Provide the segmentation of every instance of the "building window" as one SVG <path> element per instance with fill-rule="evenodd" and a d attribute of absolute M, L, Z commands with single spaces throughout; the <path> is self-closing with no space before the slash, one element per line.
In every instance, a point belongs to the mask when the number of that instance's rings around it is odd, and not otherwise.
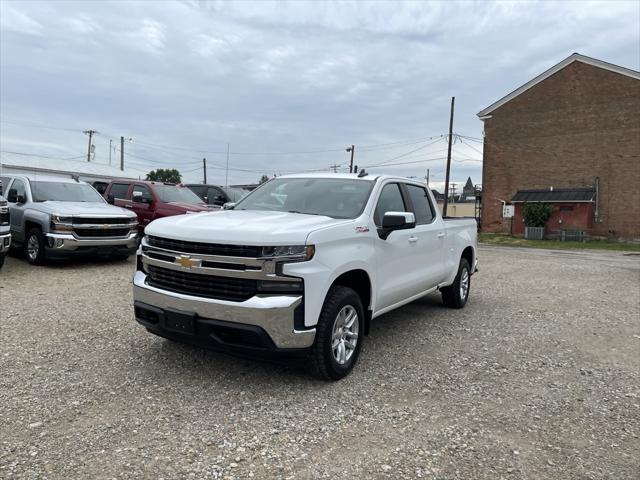
<path fill-rule="evenodd" d="M 569 212 L 573 211 L 574 207 L 572 206 L 560 206 L 560 212 Z"/>

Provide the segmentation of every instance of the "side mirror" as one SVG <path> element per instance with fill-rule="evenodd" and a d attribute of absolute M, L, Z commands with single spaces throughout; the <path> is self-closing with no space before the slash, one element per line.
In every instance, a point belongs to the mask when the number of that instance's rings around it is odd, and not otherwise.
<path fill-rule="evenodd" d="M 13 189 L 10 189 L 7 196 L 7 201 L 11 203 L 17 203 L 17 191 Z"/>
<path fill-rule="evenodd" d="M 222 208 L 225 210 L 230 210 L 234 209 L 234 208 L 236 204 L 235 202 L 227 202 L 222 205 Z"/>
<path fill-rule="evenodd" d="M 132 198 L 132 199 L 134 203 L 139 203 L 150 204 L 152 203 L 152 199 L 149 198 L 142 195 L 134 195 Z"/>
<path fill-rule="evenodd" d="M 226 200 L 222 195 L 218 195 L 214 197 L 214 205 L 218 205 L 221 206 L 225 204 L 226 203 L 225 200 Z"/>
<path fill-rule="evenodd" d="M 114 204 L 114 196 L 110 194 L 109 194 L 106 199 L 108 204 Z"/>
<path fill-rule="evenodd" d="M 411 229 L 415 227 L 415 215 L 411 212 L 386 212 L 383 217 L 382 226 L 379 230 L 379 237 L 385 241 L 392 231 L 407 229 Z"/>
<path fill-rule="evenodd" d="M 23 195 L 17 195 L 17 199 L 16 203 L 21 204 L 25 204 L 26 202 L 26 197 Z"/>

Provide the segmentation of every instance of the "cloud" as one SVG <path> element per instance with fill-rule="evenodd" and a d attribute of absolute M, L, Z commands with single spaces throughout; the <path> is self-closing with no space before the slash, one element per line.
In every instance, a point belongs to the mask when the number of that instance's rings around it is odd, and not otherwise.
<path fill-rule="evenodd" d="M 640 15 L 638 2 L 195 2 L 117 2 L 71 2 L 63 1 L 1 2 L 0 68 L 2 119 L 71 129 L 67 131 L 2 124 L 0 134 L 2 149 L 55 154 L 54 145 L 67 145 L 69 157 L 87 152 L 83 129 L 96 128 L 96 162 L 108 162 L 108 138 L 133 137 L 136 141 L 127 147 L 132 167 L 145 170 L 160 166 L 179 166 L 190 181 L 199 181 L 203 155 L 212 166 L 225 164 L 227 143 L 231 144 L 231 166 L 231 182 L 255 181 L 261 174 L 344 165 L 350 160 L 343 148 L 356 144 L 356 164 L 372 165 L 387 161 L 420 146 L 401 143 L 390 148 L 367 149 L 360 147 L 421 138 L 447 133 L 450 98 L 456 96 L 455 131 L 481 138 L 483 125 L 474 114 L 575 51 L 631 68 L 640 69 L 640 24 L 627 21 Z M 428 168 L 434 183 L 445 180 L 442 142 L 403 158 L 417 163 L 372 168 L 372 172 L 424 176 Z M 463 183 L 468 175 L 480 183 L 480 162 L 481 154 L 462 144 L 455 144 L 452 177 L 456 183 Z M 225 176 L 213 168 L 207 178 L 220 182 Z M 279 155 L 288 151 L 313 153 Z"/>
<path fill-rule="evenodd" d="M 5 31 L 9 31 L 29 35 L 43 35 L 43 25 L 26 14 L 13 7 L 9 2 L 2 2 L 0 10 L 0 28 Z"/>

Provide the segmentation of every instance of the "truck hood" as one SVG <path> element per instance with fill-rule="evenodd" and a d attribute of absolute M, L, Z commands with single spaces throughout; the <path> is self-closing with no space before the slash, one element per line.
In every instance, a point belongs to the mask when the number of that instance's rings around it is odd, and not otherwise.
<path fill-rule="evenodd" d="M 121 207 L 117 207 L 106 203 L 94 202 L 74 202 L 52 201 L 46 201 L 44 202 L 37 202 L 38 210 L 49 213 L 56 214 L 63 216 L 82 215 L 86 216 L 93 215 L 111 215 L 131 217 L 136 217 L 135 213 Z"/>
<path fill-rule="evenodd" d="M 149 235 L 178 240 L 208 243 L 216 243 L 242 245 L 288 245 L 305 244 L 308 235 L 315 230 L 329 226 L 352 222 L 352 220 L 334 219 L 330 217 L 270 211 L 247 211 L 224 210 L 216 212 L 191 214 L 167 217 L 153 221 L 145 229 L 145 233 Z"/>

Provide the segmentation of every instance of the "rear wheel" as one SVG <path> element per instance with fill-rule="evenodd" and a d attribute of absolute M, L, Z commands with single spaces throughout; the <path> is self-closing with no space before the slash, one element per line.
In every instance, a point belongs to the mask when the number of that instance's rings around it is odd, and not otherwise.
<path fill-rule="evenodd" d="M 442 298 L 445 306 L 459 309 L 464 307 L 468 299 L 470 288 L 470 280 L 471 276 L 469 262 L 463 257 L 460 262 L 458 272 L 452 285 L 441 289 Z"/>
<path fill-rule="evenodd" d="M 28 232 L 25 244 L 25 254 L 28 261 L 34 265 L 41 265 L 45 263 L 46 257 L 44 236 L 39 228 L 34 227 Z"/>
<path fill-rule="evenodd" d="M 325 380 L 339 380 L 349 374 L 357 361 L 362 345 L 362 334 L 364 330 L 364 311 L 360 297 L 355 291 L 347 287 L 335 286 L 330 289 L 325 300 L 316 329 L 316 338 L 310 353 L 311 366 L 316 376 Z"/>

